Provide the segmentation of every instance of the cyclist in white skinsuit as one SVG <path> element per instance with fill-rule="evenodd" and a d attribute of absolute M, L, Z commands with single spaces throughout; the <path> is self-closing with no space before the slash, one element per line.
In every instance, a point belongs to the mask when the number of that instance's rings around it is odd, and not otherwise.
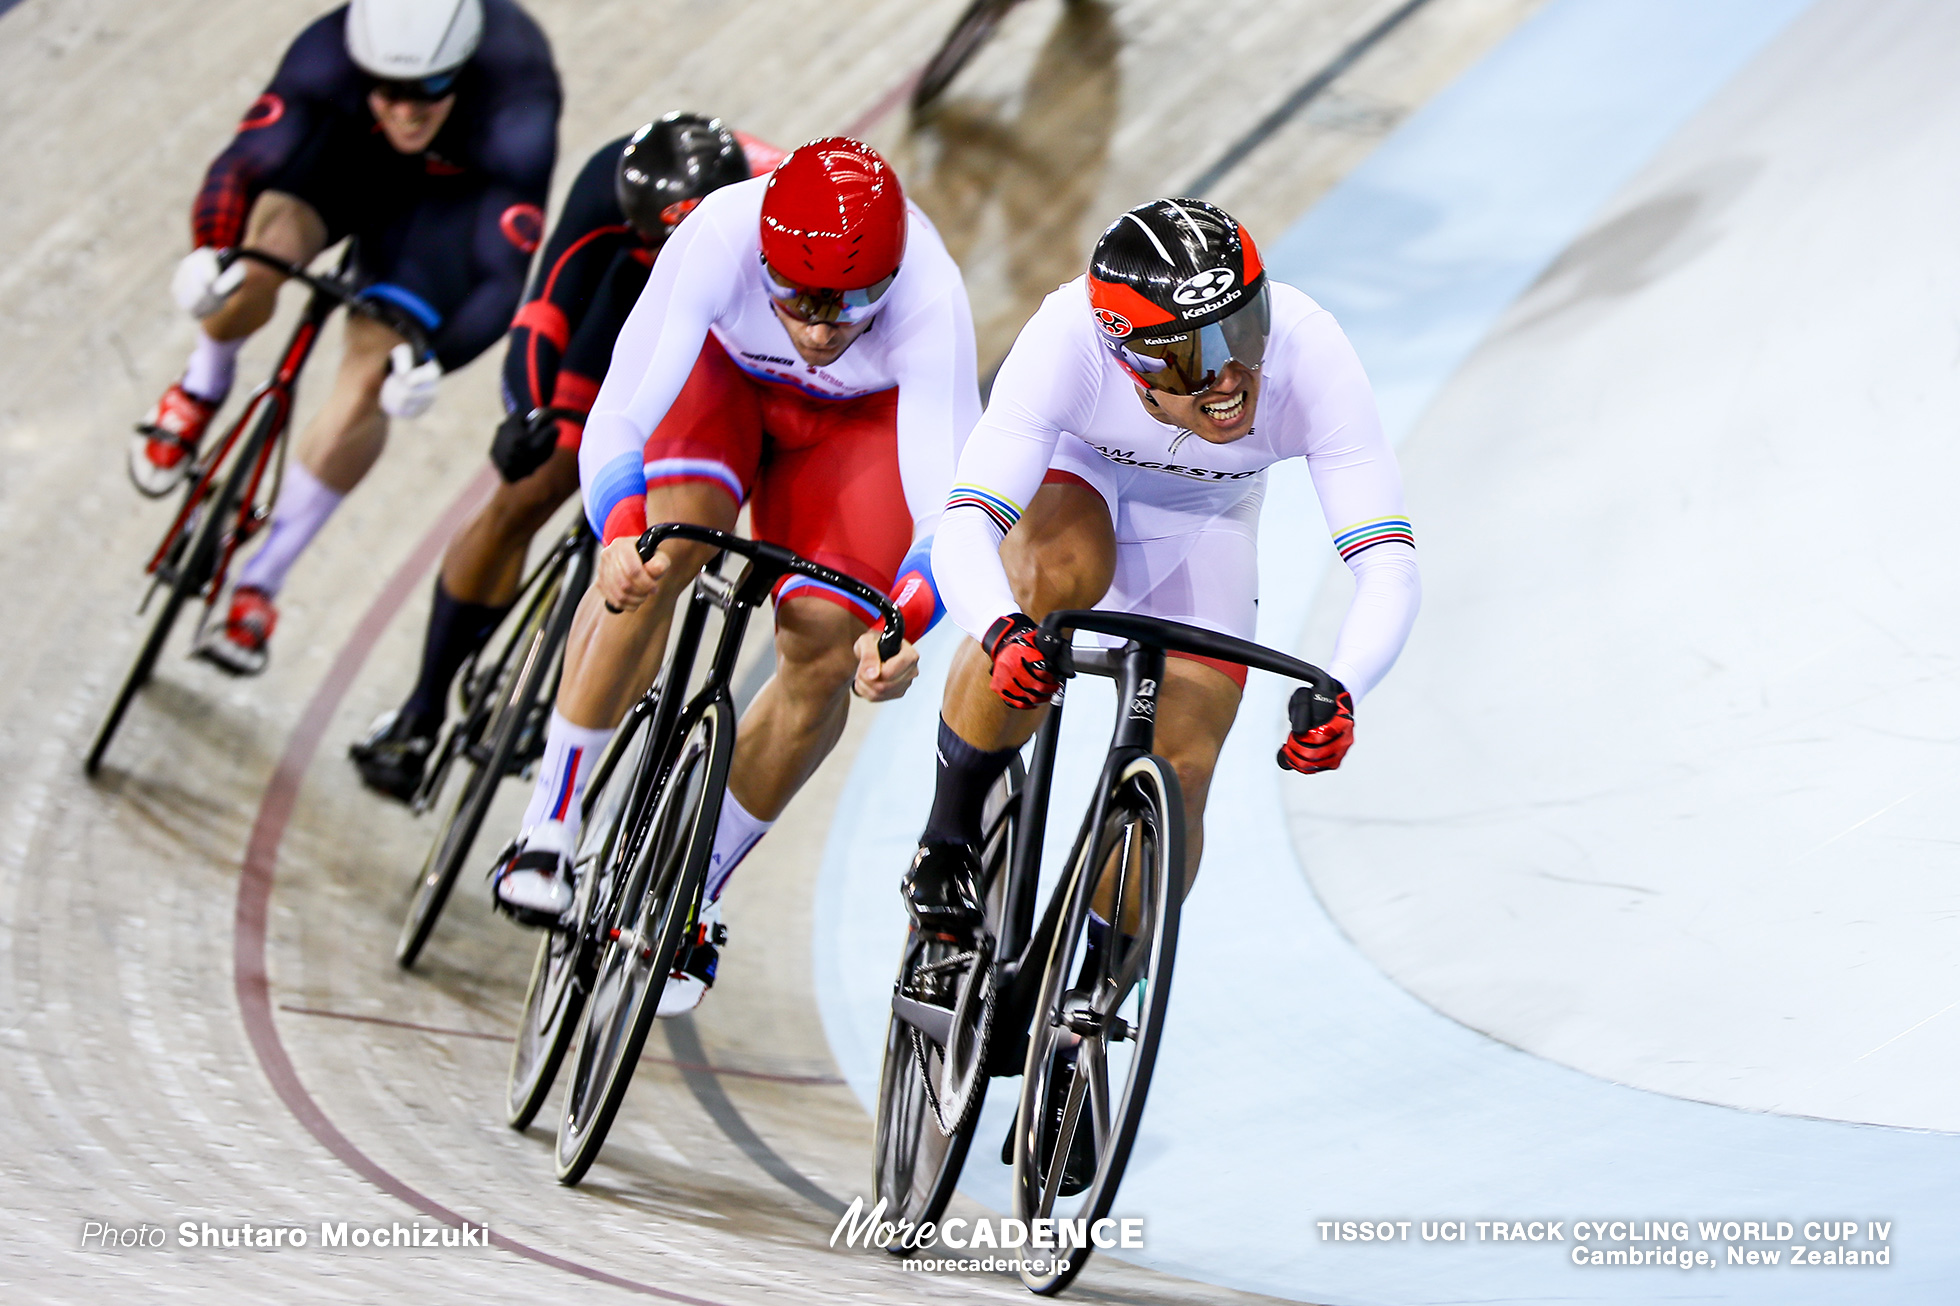
<path fill-rule="evenodd" d="M 1203 202 L 1162 200 L 1133 209 L 1104 233 L 1088 274 L 1053 291 L 1020 334 L 960 460 L 932 560 L 950 616 L 975 639 L 958 654 L 939 723 L 939 790 L 905 893 L 917 920 L 958 926 L 975 918 L 971 878 L 981 800 L 1011 753 L 1031 735 L 1057 682 L 1033 640 L 1034 621 L 1052 609 L 1097 607 L 1175 620 L 1249 639 L 1256 633 L 1257 525 L 1271 464 L 1304 457 L 1331 535 L 1356 578 L 1356 591 L 1325 669 L 1343 685 L 1334 719 L 1314 725 L 1301 697 L 1279 765 L 1306 773 L 1337 768 L 1353 738 L 1353 705 L 1393 666 L 1419 607 L 1419 579 L 1399 474 L 1359 360 L 1333 318 L 1297 288 L 1268 282 L 1250 238 L 1229 216 Z M 1172 653 L 1158 707 L 1158 748 L 1177 768 L 1188 809 L 1187 883 L 1198 865 L 1208 781 L 1244 684 L 1245 668 Z"/>

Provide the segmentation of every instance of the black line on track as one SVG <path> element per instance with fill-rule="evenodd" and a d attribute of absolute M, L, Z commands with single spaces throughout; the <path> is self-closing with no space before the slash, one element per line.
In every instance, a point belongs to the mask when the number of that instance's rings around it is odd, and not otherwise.
<path fill-rule="evenodd" d="M 758 1136 L 727 1095 L 714 1071 L 706 1069 L 707 1057 L 690 1014 L 663 1021 L 666 1036 L 687 1087 L 720 1130 L 757 1165 L 786 1188 L 834 1216 L 842 1217 L 848 1209 L 846 1204 L 813 1183 Z"/>
<path fill-rule="evenodd" d="M 1402 4 L 1343 50 L 1299 87 L 1276 108 L 1237 141 L 1180 193 L 1200 199 L 1247 157 L 1317 97 L 1360 58 L 1426 4 L 1429 0 L 1406 0 Z"/>

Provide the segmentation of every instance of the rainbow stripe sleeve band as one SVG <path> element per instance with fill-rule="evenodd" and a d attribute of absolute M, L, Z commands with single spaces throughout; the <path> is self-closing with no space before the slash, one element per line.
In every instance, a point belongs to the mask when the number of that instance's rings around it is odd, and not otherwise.
<path fill-rule="evenodd" d="M 977 485 L 960 484 L 953 487 L 946 504 L 948 511 L 961 507 L 978 509 L 990 518 L 1003 536 L 1012 529 L 1021 516 L 1021 510 L 1009 500 Z"/>
<path fill-rule="evenodd" d="M 1350 561 L 1358 554 L 1379 544 L 1397 542 L 1414 547 L 1413 531 L 1407 519 L 1389 517 L 1371 520 L 1347 528 L 1334 536 L 1334 544 L 1343 560 Z"/>

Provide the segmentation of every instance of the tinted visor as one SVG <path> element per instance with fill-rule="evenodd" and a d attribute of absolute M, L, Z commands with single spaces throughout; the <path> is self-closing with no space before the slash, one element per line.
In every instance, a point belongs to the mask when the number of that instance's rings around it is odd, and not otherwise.
<path fill-rule="evenodd" d="M 1235 362 L 1255 372 L 1262 365 L 1270 324 L 1270 306 L 1267 288 L 1262 284 L 1255 298 L 1226 317 L 1180 335 L 1148 340 L 1102 337 L 1119 362 L 1140 385 L 1169 394 L 1185 396 L 1201 394 L 1216 388 L 1226 363 Z"/>
<path fill-rule="evenodd" d="M 882 305 L 882 300 L 895 279 L 896 272 L 868 287 L 851 290 L 838 290 L 801 286 L 782 275 L 765 261 L 765 286 L 774 300 L 793 318 L 809 324 L 851 325 L 870 319 Z"/>
<path fill-rule="evenodd" d="M 458 78 L 458 69 L 429 77 L 407 80 L 377 80 L 373 88 L 386 100 L 400 102 L 435 102 L 451 94 Z"/>

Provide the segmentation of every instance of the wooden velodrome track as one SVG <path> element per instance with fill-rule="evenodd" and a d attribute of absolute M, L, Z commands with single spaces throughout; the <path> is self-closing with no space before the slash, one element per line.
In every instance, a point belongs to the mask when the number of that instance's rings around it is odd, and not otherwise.
<path fill-rule="evenodd" d="M 523 1299 L 657 1294 L 714 1302 L 832 1298 L 904 1301 L 1020 1296 L 1011 1278 L 908 1275 L 886 1257 L 826 1248 L 838 1210 L 869 1186 L 871 1122 L 835 1073 L 809 993 L 809 861 L 863 720 L 735 882 L 721 984 L 696 1019 L 662 1026 L 600 1164 L 576 1192 L 552 1183 L 546 1130 L 518 1136 L 501 1126 L 503 1070 L 532 940 L 494 918 L 468 881 L 414 975 L 397 972 L 389 949 L 426 828 L 361 791 L 339 754 L 409 676 L 433 554 L 481 481 L 496 406 L 493 353 L 448 381 L 436 410 L 396 429 L 391 451 L 293 574 L 268 674 L 234 683 L 171 652 L 132 713 L 97 785 L 83 781 L 78 759 L 133 648 L 137 565 L 163 524 L 163 511 L 137 500 L 122 471 L 125 431 L 179 367 L 192 330 L 166 294 L 196 179 L 299 26 L 322 6 L 307 0 L 28 0 L 0 8 L 0 449 L 0 537 L 7 632 L 0 646 L 0 1106 L 0 1280 L 9 1301 Z M 693 4 L 536 0 L 566 83 L 559 183 L 602 141 L 670 107 L 699 108 L 782 145 L 852 129 L 886 150 L 966 270 L 987 370 L 1043 292 L 1076 273 L 1097 230 L 1122 207 L 1202 178 L 1306 82 L 1402 7 L 1398 0 L 1034 1 L 1016 13 L 930 122 L 912 124 L 899 106 L 906 79 L 961 8 L 959 0 Z M 1402 118 L 1537 7 L 1535 0 L 1429 0 L 1208 186 L 1257 234 L 1277 234 Z M 178 1251 L 177 1223 L 381 1224 L 457 1217 L 492 1226 L 497 1251 Z M 1225 1301 L 1248 1297 L 1098 1259 L 1074 1292 L 1090 1300 Z M 78 1247 L 85 1221 L 168 1227 L 169 1247 L 113 1252 Z M 268 366 L 277 326 L 245 353 L 243 383 Z M 331 337 L 306 392 L 318 397 Z"/>

